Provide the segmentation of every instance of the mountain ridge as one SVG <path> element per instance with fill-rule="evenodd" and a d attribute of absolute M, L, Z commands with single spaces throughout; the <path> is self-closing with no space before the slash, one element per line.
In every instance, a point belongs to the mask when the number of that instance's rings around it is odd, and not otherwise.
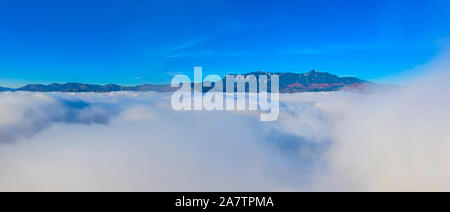
<path fill-rule="evenodd" d="M 4 87 L 0 87 L 0 92 L 8 91 L 12 90 L 12 89 Z"/>
<path fill-rule="evenodd" d="M 262 75 L 278 75 L 280 84 L 279 88 L 281 93 L 317 92 L 321 92 L 345 90 L 352 90 L 363 91 L 374 84 L 371 82 L 352 77 L 341 77 L 325 72 L 319 72 L 314 70 L 307 73 L 295 73 L 289 72 L 285 73 L 279 72 L 275 73 L 261 72 L 253 72 L 243 75 L 245 76 L 254 75 L 257 79 Z M 95 84 L 71 83 L 66 83 L 62 84 L 56 83 L 46 85 L 40 84 L 31 84 L 15 89 L 0 87 L 0 92 L 12 91 L 47 92 L 68 92 L 79 93 L 88 92 L 103 93 L 125 91 L 130 91 L 143 92 L 147 91 L 166 92 L 172 92 L 177 90 L 180 88 L 172 88 L 170 84 L 164 84 L 160 85 L 152 84 L 145 84 L 137 86 L 125 86 L 114 84 L 101 85 Z M 203 93 L 209 90 L 207 89 L 203 89 Z M 224 85 L 225 86 L 226 79 L 223 79 Z M 271 89 L 269 82 L 269 90 Z M 232 74 L 235 76 L 238 74 Z"/>

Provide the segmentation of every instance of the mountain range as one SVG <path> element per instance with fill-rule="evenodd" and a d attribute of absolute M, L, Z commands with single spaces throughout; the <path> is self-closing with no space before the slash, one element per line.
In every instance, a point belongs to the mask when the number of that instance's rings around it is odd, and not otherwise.
<path fill-rule="evenodd" d="M 0 87 L 0 92 L 9 91 L 13 89 L 8 88 Z"/>
<path fill-rule="evenodd" d="M 305 74 L 291 73 L 276 73 L 256 72 L 245 74 L 245 76 L 252 75 L 256 76 L 257 79 L 262 75 L 279 75 L 280 93 L 318 92 L 346 90 L 352 90 L 363 91 L 374 84 L 367 81 L 352 77 L 341 77 L 325 72 L 318 72 L 314 70 Z M 151 84 L 146 84 L 138 86 L 124 86 L 112 84 L 102 85 L 75 83 L 71 83 L 61 84 L 55 83 L 47 85 L 39 84 L 32 84 L 16 89 L 0 87 L 0 92 L 11 91 L 47 92 L 97 92 L 101 93 L 123 91 L 145 91 L 168 92 L 172 92 L 177 90 L 180 88 L 172 88 L 170 84 L 157 85 Z M 207 88 L 203 88 L 204 92 L 208 90 Z M 224 78 L 224 85 L 226 85 L 225 80 Z M 270 82 L 268 88 L 270 89 Z"/>

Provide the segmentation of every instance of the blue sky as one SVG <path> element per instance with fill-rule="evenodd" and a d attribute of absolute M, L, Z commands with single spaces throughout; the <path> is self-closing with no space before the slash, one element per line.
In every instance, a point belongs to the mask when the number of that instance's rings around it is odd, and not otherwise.
<path fill-rule="evenodd" d="M 0 0 L 0 86 L 16 87 L 29 83 L 75 82 L 107 84 L 114 83 L 129 85 L 148 83 L 168 83 L 174 74 L 185 74 L 192 75 L 194 66 L 203 66 L 205 74 L 245 73 L 255 71 L 280 72 L 306 72 L 313 69 L 345 76 L 353 76 L 382 82 L 428 62 L 439 54 L 448 43 L 450 35 L 450 0 L 299 0 L 295 1 L 281 0 L 211 0 L 205 1 L 145 0 Z"/>

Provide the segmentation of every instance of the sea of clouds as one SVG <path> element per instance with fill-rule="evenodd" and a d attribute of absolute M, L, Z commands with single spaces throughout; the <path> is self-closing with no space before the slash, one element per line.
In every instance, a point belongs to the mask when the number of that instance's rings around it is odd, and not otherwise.
<path fill-rule="evenodd" d="M 177 112 L 171 109 L 170 94 L 149 92 L 145 93 L 122 92 L 105 94 L 91 93 L 70 94 L 54 93 L 8 92 L 0 93 L 0 191 L 450 191 L 450 96 L 449 73 L 445 68 L 450 66 L 439 64 L 429 69 L 427 76 L 423 76 L 404 86 L 362 94 L 342 92 L 286 94 L 280 96 L 280 119 L 276 122 L 259 122 L 259 113 L 222 111 L 208 112 Z"/>

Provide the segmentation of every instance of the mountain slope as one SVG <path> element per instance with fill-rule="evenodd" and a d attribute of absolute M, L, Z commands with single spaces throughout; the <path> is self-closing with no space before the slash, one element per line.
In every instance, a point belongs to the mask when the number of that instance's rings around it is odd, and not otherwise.
<path fill-rule="evenodd" d="M 280 92 L 283 93 L 311 92 L 328 91 L 336 91 L 347 88 L 354 87 L 358 87 L 369 83 L 369 82 L 355 78 L 349 77 L 339 77 L 335 75 L 328 73 L 324 73 L 313 70 L 313 71 L 304 74 L 284 73 L 277 73 L 280 77 Z"/>
<path fill-rule="evenodd" d="M 350 77 L 340 77 L 324 72 L 318 72 L 314 70 L 307 73 L 302 74 L 294 73 L 277 73 L 255 72 L 244 75 L 245 76 L 254 75 L 258 80 L 261 75 L 279 75 L 279 87 L 280 93 L 288 93 L 311 92 L 324 92 L 328 91 L 351 90 L 363 91 L 373 83 L 356 78 Z M 268 89 L 271 90 L 271 81 L 269 78 Z"/>

